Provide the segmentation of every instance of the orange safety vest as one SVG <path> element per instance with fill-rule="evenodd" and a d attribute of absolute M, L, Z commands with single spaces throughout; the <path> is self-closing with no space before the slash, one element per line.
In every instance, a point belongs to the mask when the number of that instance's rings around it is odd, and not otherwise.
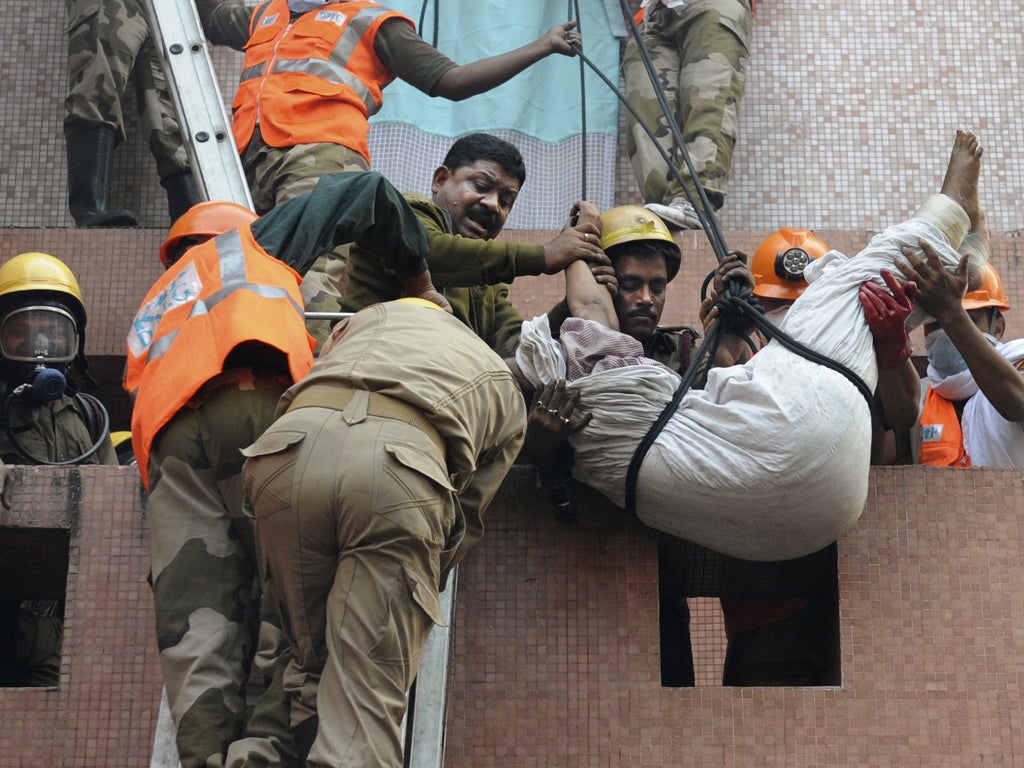
<path fill-rule="evenodd" d="M 922 440 L 920 450 L 919 463 L 932 466 L 965 468 L 971 466 L 971 461 L 965 450 L 961 425 L 953 403 L 939 395 L 929 386 L 919 421 Z"/>
<path fill-rule="evenodd" d="M 374 50 L 374 40 L 382 22 L 396 17 L 413 25 L 412 20 L 375 2 L 357 0 L 326 5 L 291 21 L 287 0 L 271 0 L 257 7 L 251 19 L 250 37 L 246 47 L 239 87 L 233 102 L 233 133 L 240 152 L 247 148 L 258 123 L 264 142 L 276 148 L 308 143 L 335 143 L 357 151 L 369 162 L 368 118 L 382 106 L 382 90 L 396 76 L 381 63 Z"/>
<path fill-rule="evenodd" d="M 148 490 L 148 469 L 151 446 L 157 434 L 205 383 L 222 372 L 229 353 L 242 342 L 258 341 L 285 354 L 293 382 L 302 378 L 312 366 L 315 342 L 306 331 L 299 273 L 261 249 L 248 226 L 229 232 L 193 248 L 155 283 L 138 309 L 127 340 L 127 360 L 124 388 L 133 395 L 132 439 L 142 479 Z"/>

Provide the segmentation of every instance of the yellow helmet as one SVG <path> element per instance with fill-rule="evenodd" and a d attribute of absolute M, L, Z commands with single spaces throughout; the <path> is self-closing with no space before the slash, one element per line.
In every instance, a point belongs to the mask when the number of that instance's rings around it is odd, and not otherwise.
<path fill-rule="evenodd" d="M 754 295 L 768 298 L 792 301 L 799 297 L 807 286 L 802 270 L 811 262 L 828 252 L 828 246 L 808 229 L 782 228 L 759 245 L 752 258 L 750 268 L 756 281 L 753 291 Z"/>
<path fill-rule="evenodd" d="M 601 215 L 601 248 L 606 251 L 627 243 L 641 241 L 653 241 L 665 256 L 668 280 L 671 281 L 678 272 L 681 262 L 680 250 L 668 228 L 658 216 L 644 207 L 633 205 L 625 205 L 610 209 Z M 607 254 L 614 259 L 614 250 Z"/>
<path fill-rule="evenodd" d="M 1010 309 L 1009 301 L 1002 284 L 1001 278 L 991 262 L 986 262 L 983 268 L 982 284 L 978 289 L 965 293 L 962 302 L 964 309 L 971 310 L 989 307 L 996 307 L 1005 311 Z"/>
<path fill-rule="evenodd" d="M 6 304 L 18 294 L 27 292 L 55 294 L 54 298 L 64 303 L 68 303 L 77 316 L 80 332 L 85 324 L 86 316 L 84 303 L 78 282 L 71 270 L 61 261 L 53 256 L 39 252 L 27 252 L 13 257 L 0 267 L 0 302 Z"/>
<path fill-rule="evenodd" d="M 226 201 L 205 201 L 192 206 L 174 222 L 160 251 L 161 264 L 169 266 L 168 261 L 177 245 L 186 238 L 211 238 L 240 227 L 250 224 L 258 218 L 256 213 L 242 205 Z"/>

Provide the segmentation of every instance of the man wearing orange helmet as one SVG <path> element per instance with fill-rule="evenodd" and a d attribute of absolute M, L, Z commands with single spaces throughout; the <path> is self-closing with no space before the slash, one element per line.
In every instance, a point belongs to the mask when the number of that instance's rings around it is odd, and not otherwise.
<path fill-rule="evenodd" d="M 248 721 L 244 693 L 256 647 L 260 593 L 253 525 L 244 514 L 241 487 L 242 449 L 254 442 L 271 423 L 280 395 L 311 368 L 313 341 L 306 331 L 299 287 L 301 275 L 326 248 L 357 239 L 391 256 L 391 266 L 409 293 L 443 303 L 431 286 L 425 260 L 427 236 L 400 194 L 378 173 L 349 173 L 324 176 L 312 192 L 275 208 L 262 218 L 232 203 L 204 203 L 182 216 L 160 254 L 168 269 L 143 300 L 127 337 L 128 357 L 124 386 L 133 396 L 132 434 L 139 470 L 147 490 L 152 552 L 151 575 L 161 664 L 182 767 L 217 765 L 290 765 L 296 760 L 285 695 L 273 686 L 263 698 Z M 179 256 L 180 245 L 206 238 Z M 288 660 L 282 653 L 276 674 Z"/>
<path fill-rule="evenodd" d="M 968 252 L 955 275 L 936 268 L 935 255 L 925 248 L 923 258 L 912 253 L 905 254 L 906 263 L 900 267 L 919 284 L 918 302 L 936 321 L 925 325 L 929 385 L 920 420 L 920 463 L 938 466 L 1003 466 L 1024 467 L 1024 441 L 1020 423 L 1024 420 L 1024 381 L 1019 372 L 1024 363 L 1024 339 L 1002 342 L 1005 326 L 1003 312 L 1011 308 L 995 267 L 986 262 L 979 288 L 963 293 L 968 283 L 966 264 Z"/>

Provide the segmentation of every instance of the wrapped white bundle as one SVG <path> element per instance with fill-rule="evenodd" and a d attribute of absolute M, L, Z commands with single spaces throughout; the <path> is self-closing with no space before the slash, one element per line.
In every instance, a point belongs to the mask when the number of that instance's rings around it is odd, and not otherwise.
<path fill-rule="evenodd" d="M 637 479 L 636 512 L 645 525 L 733 556 L 757 560 L 790 559 L 823 548 L 855 523 L 863 509 L 867 494 L 871 429 L 869 407 L 860 391 L 840 373 L 806 360 L 773 341 L 744 365 L 710 370 L 705 390 L 690 390 L 649 450 Z M 879 270 L 893 268 L 902 244 L 917 246 L 920 238 L 933 244 L 946 268 L 953 270 L 960 260 L 956 250 L 968 227 L 967 215 L 951 199 L 936 195 L 909 221 L 885 230 L 852 260 L 833 250 L 805 272 L 810 285 L 788 313 L 782 329 L 794 339 L 850 369 L 873 391 L 878 379 L 872 339 L 857 296 L 860 284 L 872 279 L 884 287 Z M 578 410 L 593 413 L 591 424 L 570 438 L 576 453 L 574 476 L 624 507 L 624 480 L 633 451 L 678 386 L 679 378 L 656 367 L 639 365 L 585 375 L 571 382 L 581 393 Z M 565 366 L 551 363 L 560 347 L 546 331 L 546 322 L 525 322 L 516 362 L 536 387 L 558 377 Z"/>

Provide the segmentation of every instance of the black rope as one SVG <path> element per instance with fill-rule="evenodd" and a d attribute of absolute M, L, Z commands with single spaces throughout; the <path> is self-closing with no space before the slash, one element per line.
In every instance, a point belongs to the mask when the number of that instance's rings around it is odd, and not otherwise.
<path fill-rule="evenodd" d="M 639 470 L 647 453 L 693 383 L 703 362 L 714 358 L 724 333 L 736 333 L 752 324 L 767 338 L 777 340 L 789 351 L 841 374 L 854 385 L 865 399 L 870 410 L 874 409 L 874 395 L 855 373 L 833 360 L 812 350 L 784 333 L 765 318 L 750 286 L 731 280 L 723 294 L 713 305 L 719 308 L 719 317 L 711 326 L 697 353 L 691 361 L 678 388 L 643 438 L 634 453 L 627 472 L 625 491 L 626 511 L 636 515 L 636 487 Z M 653 128 L 647 125 L 619 89 L 574 45 L 582 64 L 590 67 L 615 95 L 649 137 L 694 209 L 719 263 L 727 257 L 728 249 L 716 217 L 690 158 L 673 112 L 668 104 L 640 35 L 627 0 L 620 0 L 620 4 L 673 138 L 674 148 L 683 159 L 700 202 L 695 200 L 682 177 L 677 164 L 656 139 Z M 713 276 L 713 271 L 701 286 L 702 299 Z M 746 342 L 754 352 L 758 351 L 748 337 Z"/>
<path fill-rule="evenodd" d="M 580 198 L 584 200 L 588 199 L 587 188 L 588 167 L 587 126 L 587 108 L 585 79 L 586 65 L 582 58 L 579 63 L 580 75 L 581 140 L 581 165 Z M 568 0 L 569 6 L 569 20 L 575 19 L 578 24 L 577 29 L 582 35 L 582 18 L 579 5 L 579 0 Z"/>
<path fill-rule="evenodd" d="M 701 363 L 705 359 L 712 360 L 718 348 L 725 328 L 724 320 L 731 315 L 739 315 L 760 330 L 767 338 L 776 340 L 791 352 L 840 374 L 853 384 L 864 398 L 870 412 L 874 412 L 875 402 L 873 394 L 864 381 L 852 371 L 839 363 L 811 349 L 786 334 L 764 317 L 760 308 L 742 295 L 719 297 L 712 306 L 719 307 L 720 317 L 713 324 L 672 398 L 664 408 L 636 448 L 627 471 L 625 486 L 625 502 L 627 512 L 636 516 L 636 489 L 639 471 L 650 448 L 677 409 L 683 397 L 691 387 Z"/>
<path fill-rule="evenodd" d="M 721 324 L 716 322 L 712 326 L 700 347 L 697 354 L 691 361 L 686 373 L 677 389 L 656 420 L 648 430 L 634 452 L 627 473 L 625 484 L 625 497 L 626 511 L 636 517 L 636 487 L 640 468 L 649 450 L 664 427 L 676 411 L 683 397 L 690 388 L 702 361 L 713 342 L 717 344 L 717 339 L 720 333 Z"/>
<path fill-rule="evenodd" d="M 433 24 L 433 33 L 432 46 L 437 49 L 439 30 L 439 0 L 434 3 Z M 419 24 L 417 28 L 422 37 L 425 22 L 427 6 L 430 0 L 423 0 L 419 20 Z"/>

